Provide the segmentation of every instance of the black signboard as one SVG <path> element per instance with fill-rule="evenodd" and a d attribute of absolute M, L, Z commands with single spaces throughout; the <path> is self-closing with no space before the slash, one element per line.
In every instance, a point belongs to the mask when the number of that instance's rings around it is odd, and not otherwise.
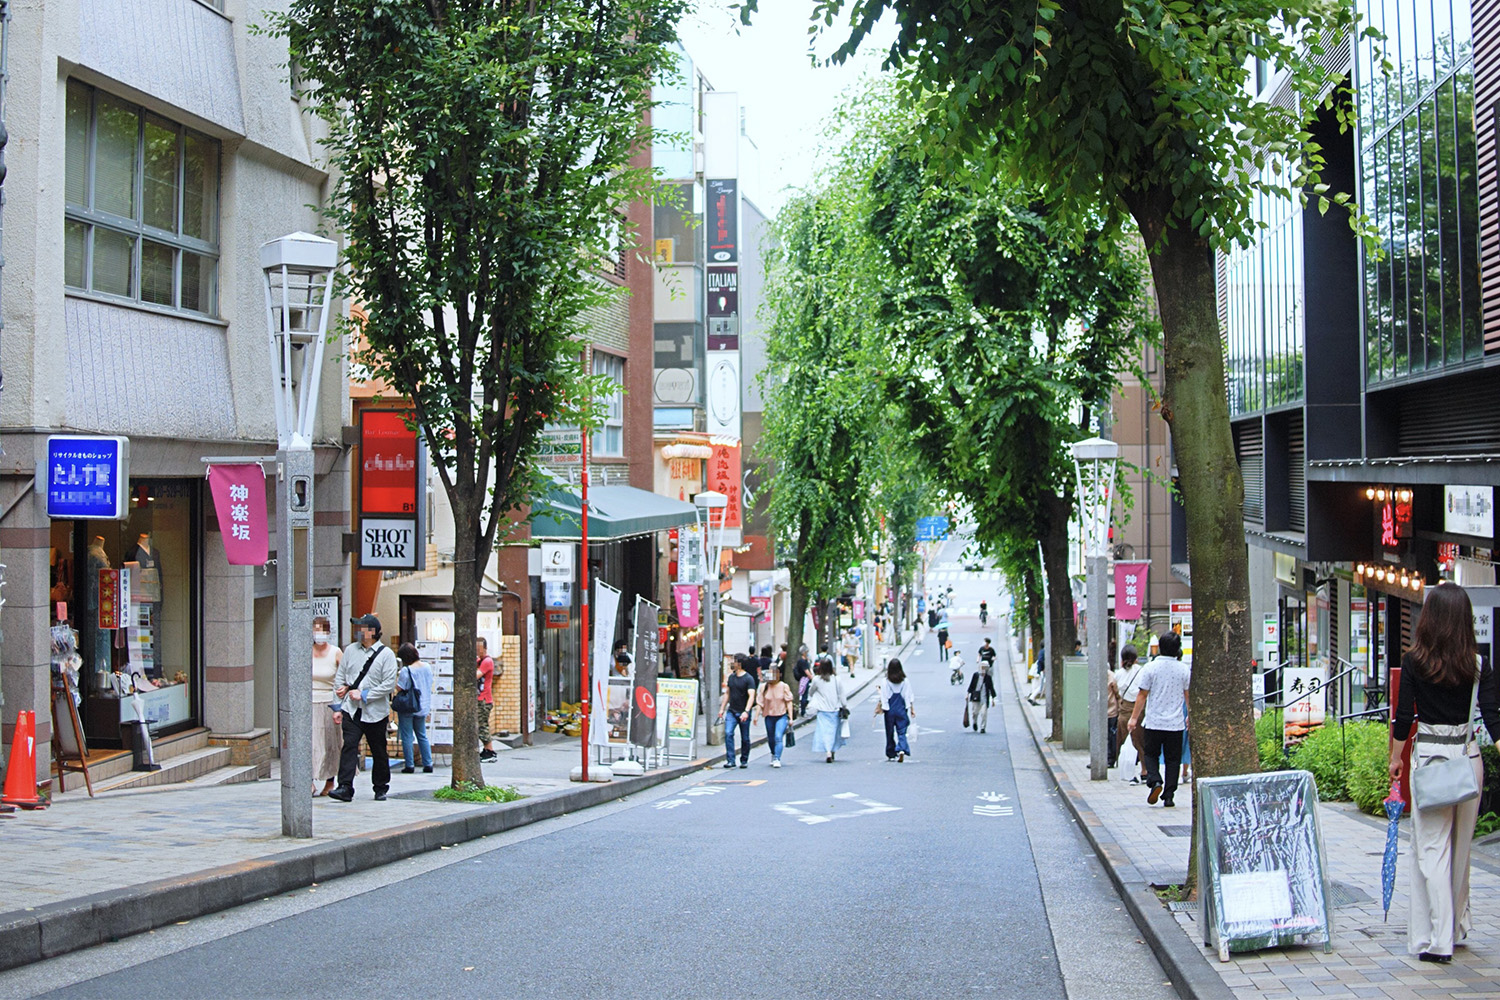
<path fill-rule="evenodd" d="M 738 203 L 736 179 L 711 179 L 706 181 L 707 213 L 707 259 L 710 264 L 722 264 L 738 262 Z"/>
<path fill-rule="evenodd" d="M 638 597 L 635 612 L 635 645 L 634 678 L 630 719 L 629 742 L 637 746 L 650 748 L 656 746 L 657 712 L 657 680 L 660 663 L 660 646 L 657 622 L 660 607 L 650 602 Z"/>

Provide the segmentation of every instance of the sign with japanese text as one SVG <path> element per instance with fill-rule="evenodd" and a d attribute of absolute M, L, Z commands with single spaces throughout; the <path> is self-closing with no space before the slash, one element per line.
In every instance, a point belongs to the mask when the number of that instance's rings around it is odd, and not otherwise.
<path fill-rule="evenodd" d="M 229 565 L 264 566 L 269 556 L 269 542 L 264 469 L 257 463 L 210 466 L 207 474 Z"/>
<path fill-rule="evenodd" d="M 121 627 L 120 586 L 120 570 L 105 568 L 99 568 L 98 573 L 98 629 L 112 629 Z"/>
<path fill-rule="evenodd" d="M 1494 488 L 1490 486 L 1470 486 L 1444 485 L 1444 530 L 1451 533 L 1462 534 L 1491 539 L 1494 534 Z"/>
<path fill-rule="evenodd" d="M 707 219 L 707 256 L 709 261 L 716 264 L 735 263 L 738 259 L 738 199 L 736 179 L 710 179 L 706 181 Z"/>
<path fill-rule="evenodd" d="M 1476 643 L 1483 647 L 1487 647 L 1492 641 L 1492 625 L 1495 608 L 1490 607 L 1481 607 L 1475 606 L 1473 610 L 1473 615 Z M 1481 647 L 1481 652 L 1488 653 L 1487 649 Z"/>
<path fill-rule="evenodd" d="M 573 543 L 562 543 L 544 542 L 541 546 L 541 571 L 540 576 L 543 581 L 570 581 L 574 578 L 573 551 Z"/>
<path fill-rule="evenodd" d="M 658 700 L 658 676 L 660 664 L 659 634 L 653 626 L 658 608 L 654 603 L 638 597 L 635 612 L 634 672 L 629 729 L 629 742 L 640 747 L 654 747 L 656 743 Z"/>
<path fill-rule="evenodd" d="M 1389 500 L 1377 506 L 1377 536 L 1380 547 L 1387 550 L 1395 551 L 1401 548 L 1403 541 L 1412 537 L 1412 503 Z"/>
<path fill-rule="evenodd" d="M 692 629 L 698 627 L 700 620 L 700 596 L 698 584 L 674 584 L 672 589 L 676 608 L 679 626 L 684 629 Z"/>
<path fill-rule="evenodd" d="M 410 411 L 382 410 L 361 410 L 360 415 L 360 512 L 375 514 L 417 514 L 420 494 L 417 429 L 407 426 Z"/>
<path fill-rule="evenodd" d="M 740 529 L 742 525 L 741 449 L 738 443 L 730 444 L 714 443 L 713 456 L 709 459 L 707 474 L 707 490 L 721 493 L 728 497 L 728 505 L 719 512 L 711 512 L 712 528 L 717 529 L 720 525 L 718 521 L 722 517 L 722 526 L 726 529 Z"/>
<path fill-rule="evenodd" d="M 751 596 L 748 602 L 760 612 L 756 621 L 769 621 L 771 617 L 771 608 L 772 598 L 768 596 Z"/>
<path fill-rule="evenodd" d="M 46 487 L 47 514 L 51 518 L 121 520 L 129 515 L 129 439 L 125 437 L 56 435 L 48 437 L 46 463 L 42 477 Z"/>
<path fill-rule="evenodd" d="M 659 678 L 657 682 L 658 693 L 657 697 L 658 703 L 665 702 L 667 715 L 667 739 L 694 741 L 695 733 L 698 680 L 693 679 Z"/>
<path fill-rule="evenodd" d="M 916 523 L 916 541 L 925 541 L 942 540 L 947 537 L 949 529 L 949 522 L 946 516 L 928 516 L 919 518 Z"/>
<path fill-rule="evenodd" d="M 1117 562 L 1115 566 L 1115 617 L 1121 621 L 1135 621 L 1141 617 L 1146 596 L 1147 579 L 1149 570 L 1149 562 L 1143 561 Z"/>

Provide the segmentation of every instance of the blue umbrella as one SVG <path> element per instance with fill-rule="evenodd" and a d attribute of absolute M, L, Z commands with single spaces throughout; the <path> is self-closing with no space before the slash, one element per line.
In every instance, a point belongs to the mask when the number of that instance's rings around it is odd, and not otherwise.
<path fill-rule="evenodd" d="M 1388 915 L 1394 888 L 1398 847 L 1398 825 L 1405 806 L 1400 793 L 1399 782 L 1394 784 L 1389 795 L 1384 801 L 1385 810 L 1389 820 L 1386 842 L 1381 866 L 1383 890 L 1384 919 L 1388 919 Z"/>

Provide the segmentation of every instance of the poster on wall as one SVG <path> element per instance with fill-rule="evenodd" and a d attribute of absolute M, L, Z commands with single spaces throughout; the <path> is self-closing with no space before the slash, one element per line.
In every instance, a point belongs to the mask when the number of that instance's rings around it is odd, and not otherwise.
<path fill-rule="evenodd" d="M 661 609 L 653 603 L 638 597 L 635 612 L 635 643 L 630 742 L 638 747 L 648 748 L 656 746 L 657 689 L 660 660 L 659 632 L 656 626 L 657 614 Z"/>
<path fill-rule="evenodd" d="M 1169 626 L 1173 631 L 1178 632 L 1182 639 L 1182 661 L 1191 664 L 1193 647 L 1193 624 L 1192 601 L 1170 601 L 1169 606 Z"/>

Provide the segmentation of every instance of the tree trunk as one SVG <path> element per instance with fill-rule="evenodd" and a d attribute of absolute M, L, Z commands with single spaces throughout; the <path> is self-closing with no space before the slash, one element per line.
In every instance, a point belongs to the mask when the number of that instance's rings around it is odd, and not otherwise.
<path fill-rule="evenodd" d="M 783 678 L 790 685 L 796 684 L 792 672 L 798 657 L 798 647 L 803 643 L 804 625 L 809 597 L 808 587 L 795 570 L 791 575 L 790 604 L 787 632 L 787 655 L 786 670 Z"/>
<path fill-rule="evenodd" d="M 1051 492 L 1043 494 L 1042 501 L 1047 511 L 1047 529 L 1041 541 L 1043 561 L 1047 579 L 1048 613 L 1051 617 L 1051 646 L 1046 649 L 1047 661 L 1046 668 L 1053 706 L 1051 740 L 1061 742 L 1063 729 L 1062 696 L 1062 658 L 1072 655 L 1077 638 L 1077 630 L 1073 610 L 1073 598 L 1067 563 L 1069 547 L 1068 532 L 1071 504 L 1065 498 Z"/>
<path fill-rule="evenodd" d="M 1165 380 L 1162 413 L 1170 428 L 1186 518 L 1193 607 L 1194 647 L 1190 696 L 1194 778 L 1257 772 L 1259 768 L 1253 721 L 1249 612 L 1248 560 L 1242 517 L 1243 483 L 1235 456 L 1230 428 L 1218 317 L 1213 252 L 1205 240 L 1178 227 L 1163 239 L 1170 192 L 1148 192 L 1130 204 L 1148 248 L 1163 329 Z M 1186 882 L 1191 892 L 1196 889 L 1196 822 Z"/>
<path fill-rule="evenodd" d="M 475 673 L 479 574 L 482 570 L 478 541 L 482 509 L 480 488 L 456 482 L 450 495 L 455 523 L 455 543 L 452 600 L 454 616 L 454 726 L 451 781 L 455 787 L 466 781 L 483 787 L 484 781 L 479 760 L 477 683 Z M 499 655 L 500 650 L 493 650 L 491 656 Z"/>

